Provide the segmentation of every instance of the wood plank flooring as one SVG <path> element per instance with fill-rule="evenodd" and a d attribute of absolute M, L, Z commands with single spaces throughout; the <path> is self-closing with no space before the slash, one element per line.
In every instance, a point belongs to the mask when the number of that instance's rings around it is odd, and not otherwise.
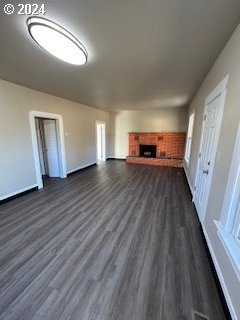
<path fill-rule="evenodd" d="M 199 225 L 182 169 L 133 165 L 120 161 L 107 161 L 105 164 L 88 169 L 46 187 L 1 205 L 0 212 L 0 319 L 9 320 L 41 320 L 45 319 L 72 320 L 191 320 L 191 309 L 207 314 L 211 320 L 224 320 L 225 318 L 204 246 Z"/>

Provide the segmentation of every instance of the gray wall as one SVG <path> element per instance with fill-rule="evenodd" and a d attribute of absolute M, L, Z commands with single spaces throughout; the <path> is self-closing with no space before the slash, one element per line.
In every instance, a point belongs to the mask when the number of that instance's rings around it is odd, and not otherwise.
<path fill-rule="evenodd" d="M 111 130 L 111 138 L 112 136 L 110 154 L 115 157 L 120 158 L 125 158 L 128 154 L 128 133 L 131 132 L 185 132 L 187 129 L 187 108 L 171 108 L 165 109 L 163 108 L 150 110 L 136 111 L 129 111 L 111 112 L 110 116 Z"/>
<path fill-rule="evenodd" d="M 227 297 L 237 315 L 237 319 L 240 319 L 240 282 L 218 236 L 214 220 L 219 220 L 222 208 L 233 151 L 238 126 L 240 119 L 240 25 L 227 44 L 225 48 L 211 70 L 195 97 L 189 109 L 189 114 L 195 109 L 195 119 L 193 137 L 192 149 L 189 168 L 185 165 L 185 169 L 191 185 L 194 187 L 195 176 L 197 165 L 202 126 L 205 99 L 209 94 L 224 78 L 228 74 L 229 80 L 226 100 L 218 147 L 219 159 L 215 164 L 206 217 L 204 224 L 209 240 L 209 242 L 225 283 L 222 283 L 227 293 Z"/>
<path fill-rule="evenodd" d="M 95 124 L 96 120 L 106 121 L 107 130 L 107 142 L 109 139 L 109 113 L 104 111 L 82 105 L 63 99 L 23 87 L 6 81 L 0 80 L 0 179 L 0 198 L 36 184 L 36 177 L 30 127 L 29 114 L 31 110 L 48 112 L 62 115 L 64 124 L 66 153 L 67 171 L 73 170 L 96 161 Z"/>

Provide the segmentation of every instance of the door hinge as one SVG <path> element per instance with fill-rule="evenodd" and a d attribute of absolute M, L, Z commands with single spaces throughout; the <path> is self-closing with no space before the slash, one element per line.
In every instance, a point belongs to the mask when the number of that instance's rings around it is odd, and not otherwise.
<path fill-rule="evenodd" d="M 205 121 L 207 116 L 206 115 L 205 113 L 204 117 L 204 121 Z"/>
<path fill-rule="evenodd" d="M 199 157 L 198 155 L 199 159 L 201 156 L 201 152 L 199 152 Z"/>
<path fill-rule="evenodd" d="M 196 191 L 196 185 L 194 188 L 194 191 Z"/>

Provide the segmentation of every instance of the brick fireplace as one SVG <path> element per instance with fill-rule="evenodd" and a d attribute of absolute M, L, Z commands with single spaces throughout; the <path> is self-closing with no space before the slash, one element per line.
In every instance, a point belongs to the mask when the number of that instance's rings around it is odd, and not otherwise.
<path fill-rule="evenodd" d="M 181 167 L 183 163 L 184 152 L 185 146 L 185 138 L 186 134 L 184 132 L 170 133 L 166 133 L 156 132 L 154 133 L 129 133 L 129 155 L 127 158 L 127 163 L 144 164 L 162 166 L 166 166 Z"/>

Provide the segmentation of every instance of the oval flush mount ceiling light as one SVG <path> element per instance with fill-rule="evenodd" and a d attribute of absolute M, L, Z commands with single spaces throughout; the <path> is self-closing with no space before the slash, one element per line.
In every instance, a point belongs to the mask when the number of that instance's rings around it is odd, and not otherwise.
<path fill-rule="evenodd" d="M 82 65 L 86 64 L 87 60 L 87 52 L 83 45 L 69 32 L 65 29 L 59 25 L 51 21 L 44 18 L 36 17 L 32 17 L 27 20 L 28 29 L 30 34 L 37 44 L 51 54 L 60 59 L 68 63 L 76 65 Z"/>

